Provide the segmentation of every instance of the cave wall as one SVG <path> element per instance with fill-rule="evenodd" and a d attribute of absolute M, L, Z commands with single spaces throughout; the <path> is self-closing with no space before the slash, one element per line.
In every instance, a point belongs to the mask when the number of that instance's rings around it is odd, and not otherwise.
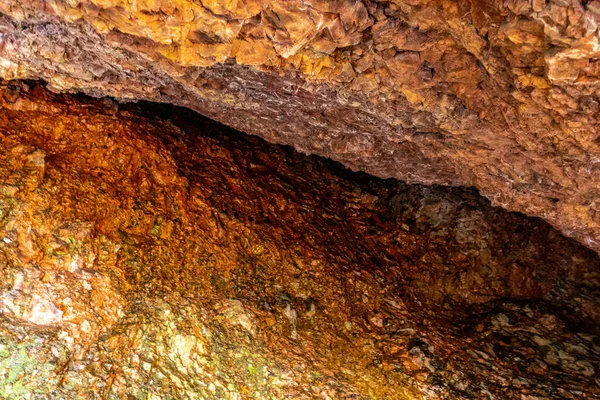
<path fill-rule="evenodd" d="M 473 186 L 498 206 L 540 217 L 596 251 L 600 249 L 600 221 L 596 202 L 599 188 L 600 145 L 597 130 L 600 45 L 597 32 L 600 2 L 572 0 L 438 1 L 281 0 L 215 1 L 164 0 L 132 2 L 117 0 L 1 0 L 0 77 L 45 79 L 54 91 L 80 91 L 97 96 L 112 96 L 121 100 L 145 99 L 182 105 L 248 133 L 255 134 L 273 142 L 293 145 L 298 150 L 330 157 L 350 167 L 382 177 L 394 177 L 412 183 Z"/>
<path fill-rule="evenodd" d="M 501 210 L 471 189 L 412 185 L 351 172 L 330 161 L 302 154 L 235 131 L 184 109 L 163 105 L 126 105 L 79 95 L 53 94 L 36 84 L 0 84 L 0 376 L 0 398 L 8 400 L 69 399 L 358 399 L 362 400 L 535 399 L 600 399 L 600 256 L 573 240 L 564 237 L 542 220 Z"/>

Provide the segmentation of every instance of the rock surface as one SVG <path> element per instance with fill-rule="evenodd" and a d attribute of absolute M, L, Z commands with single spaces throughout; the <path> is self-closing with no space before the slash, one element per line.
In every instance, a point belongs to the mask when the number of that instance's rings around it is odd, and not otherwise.
<path fill-rule="evenodd" d="M 587 0 L 388 0 L 159 0 L 137 1 L 113 0 L 0 0 L 0 76 L 7 78 L 42 78 L 58 91 L 82 91 L 95 96 L 109 95 L 122 100 L 145 99 L 182 105 L 241 130 L 278 143 L 288 144 L 303 152 L 330 157 L 351 168 L 412 183 L 474 186 L 495 205 L 540 217 L 596 251 L 600 250 L 600 218 L 598 200 L 600 187 L 600 138 L 598 134 L 600 57 L 597 23 L 600 19 L 600 2 Z"/>
<path fill-rule="evenodd" d="M 471 189 L 413 186 L 350 172 L 330 162 L 237 133 L 182 109 L 153 105 L 131 106 L 76 96 L 51 94 L 40 87 L 13 83 L 0 87 L 0 377 L 0 396 L 4 399 L 194 399 L 508 399 L 600 399 L 600 259 L 596 253 L 563 236 L 541 220 L 496 209 Z"/>

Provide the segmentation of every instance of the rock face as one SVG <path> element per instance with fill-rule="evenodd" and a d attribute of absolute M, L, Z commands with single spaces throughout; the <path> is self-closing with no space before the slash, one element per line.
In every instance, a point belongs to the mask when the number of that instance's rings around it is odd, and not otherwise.
<path fill-rule="evenodd" d="M 599 188 L 600 146 L 598 133 L 600 54 L 597 26 L 600 16 L 600 2 L 585 0 L 460 0 L 397 0 L 393 1 L 347 0 L 164 0 L 142 1 L 103 0 L 1 0 L 0 75 L 5 78 L 43 78 L 57 91 L 82 91 L 95 96 L 109 95 L 123 100 L 144 99 L 183 105 L 239 129 L 278 143 L 293 145 L 296 149 L 333 158 L 354 169 L 413 183 L 474 186 L 496 205 L 539 217 L 598 252 L 600 246 Z"/>
<path fill-rule="evenodd" d="M 597 328 L 600 318 L 600 259 L 596 253 L 561 235 L 543 221 L 495 208 L 472 190 L 408 185 L 391 180 L 383 181 L 237 133 L 185 110 L 162 106 L 128 106 L 88 98 L 52 94 L 39 87 L 13 83 L 0 88 L 0 386 L 2 399 L 159 399 L 283 399 L 452 399 L 499 398 L 503 399 L 600 398 L 600 352 Z"/>

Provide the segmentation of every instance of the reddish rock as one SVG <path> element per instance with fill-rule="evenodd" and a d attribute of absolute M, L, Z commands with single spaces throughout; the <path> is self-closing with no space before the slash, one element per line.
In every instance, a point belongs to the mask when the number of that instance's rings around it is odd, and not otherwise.
<path fill-rule="evenodd" d="M 184 109 L 158 104 L 122 105 L 80 96 L 50 94 L 39 86 L 0 85 L 9 96 L 0 99 L 0 398 L 6 399 L 92 399 L 96 398 L 353 399 L 375 400 L 416 399 L 600 399 L 600 256 L 573 240 L 564 237 L 542 220 L 492 207 L 472 189 L 410 185 L 351 172 L 330 161 L 305 155 L 237 132 Z M 363 145 L 360 135 L 339 140 L 347 150 Z"/>
<path fill-rule="evenodd" d="M 600 7 L 596 1 L 436 0 L 357 1 L 298 0 L 226 2 L 177 0 L 133 3 L 120 0 L 28 1 L 1 0 L 0 77 L 46 79 L 54 91 L 81 91 L 96 96 L 113 96 L 122 100 L 146 99 L 183 105 L 241 130 L 278 143 L 289 144 L 304 152 L 331 157 L 351 167 L 382 177 L 395 177 L 411 183 L 473 186 L 498 206 L 540 217 L 596 251 L 600 250 L 600 219 L 597 202 L 600 184 L 600 140 L 598 136 L 598 101 L 600 44 L 597 31 Z"/>

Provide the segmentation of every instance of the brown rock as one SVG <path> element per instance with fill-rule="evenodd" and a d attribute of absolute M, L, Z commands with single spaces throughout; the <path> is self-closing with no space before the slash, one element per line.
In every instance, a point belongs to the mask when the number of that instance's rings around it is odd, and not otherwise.
<path fill-rule="evenodd" d="M 328 160 L 308 156 L 232 130 L 185 109 L 159 104 L 126 105 L 81 96 L 53 94 L 36 85 L 19 84 L 19 99 L 0 100 L 0 395 L 3 399 L 48 398 L 80 399 L 152 397 L 156 398 L 449 399 L 600 398 L 600 352 L 597 328 L 600 318 L 600 256 L 573 240 L 567 239 L 542 220 L 495 208 L 472 189 L 410 185 L 351 172 Z M 371 156 L 374 145 L 358 132 L 348 132 L 334 143 L 337 151 Z M 441 139 L 428 132 L 413 133 L 415 143 Z M 317 110 L 312 118 L 324 122 L 347 115 L 321 115 Z"/>
<path fill-rule="evenodd" d="M 600 151 L 597 116 L 593 105 L 598 96 L 600 43 L 598 37 L 599 8 L 595 1 L 363 1 L 355 0 L 205 1 L 178 0 L 132 3 L 119 0 L 89 1 L 0 0 L 1 23 L 0 50 L 0 77 L 45 79 L 57 91 L 80 91 L 97 96 L 113 96 L 122 100 L 144 99 L 183 105 L 244 131 L 280 143 L 292 145 L 301 151 L 331 157 L 350 167 L 384 177 L 393 177 L 415 183 L 476 187 L 496 205 L 540 217 L 596 251 L 600 250 L 600 219 L 597 206 Z"/>

